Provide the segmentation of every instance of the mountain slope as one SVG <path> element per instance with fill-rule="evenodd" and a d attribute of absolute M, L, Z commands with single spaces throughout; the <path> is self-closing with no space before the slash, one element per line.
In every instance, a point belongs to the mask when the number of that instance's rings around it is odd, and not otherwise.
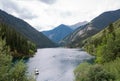
<path fill-rule="evenodd" d="M 120 19 L 116 21 L 117 22 L 112 23 L 103 30 L 98 33 L 95 35 L 85 40 L 84 41 L 84 47 L 88 53 L 89 52 L 91 54 L 98 55 L 100 57 L 101 55 L 101 58 L 105 58 L 103 59 L 101 59 L 99 58 L 99 61 L 109 61 L 115 59 L 117 57 L 119 57 L 120 47 Z M 112 57 L 109 56 L 112 55 Z M 103 55 L 104 55 L 106 56 L 102 56 Z M 110 53 L 111 52 L 113 53 Z M 110 58 L 107 58 L 108 57 Z"/>
<path fill-rule="evenodd" d="M 10 26 L 3 23 L 0 23 L 0 39 L 6 42 L 5 43 L 5 44 L 10 47 L 10 52 L 13 52 L 10 54 L 14 57 L 20 58 L 23 57 L 29 57 L 34 55 L 37 49 L 35 44 L 27 39 L 22 35 L 20 33 L 16 32 L 14 28 L 8 27 Z"/>
<path fill-rule="evenodd" d="M 84 42 L 84 49 L 90 54 L 94 55 L 95 57 L 95 63 L 91 64 L 85 63 L 80 64 L 75 70 L 74 73 L 75 73 L 75 77 L 76 81 L 82 81 L 80 80 L 91 81 L 102 81 L 106 80 L 111 81 L 109 80 L 116 81 L 120 81 L 120 68 L 119 70 L 120 66 L 120 19 L 118 20 L 113 23 L 112 23 L 104 29 L 98 33 L 91 37 L 87 38 Z"/>
<path fill-rule="evenodd" d="M 106 27 L 106 26 L 115 21 L 119 19 L 120 17 L 120 9 L 115 11 L 110 11 L 102 13 L 102 14 L 95 18 L 89 23 L 88 24 L 81 27 L 77 29 L 70 35 L 65 38 L 61 41 L 61 44 L 65 45 L 69 47 L 73 47 L 82 46 L 82 41 L 88 37 L 89 37 L 95 34 Z"/>
<path fill-rule="evenodd" d="M 0 11 L 0 23 L 4 23 L 9 25 L 9 26 L 14 28 L 14 29 L 22 34 L 27 38 L 33 42 L 38 46 L 36 47 L 41 47 L 39 48 L 44 47 L 50 47 L 55 46 L 55 44 L 40 32 L 35 29 L 26 22 L 9 14 L 1 10 Z"/>
<path fill-rule="evenodd" d="M 63 24 L 60 25 L 52 30 L 48 31 L 43 31 L 42 33 L 52 40 L 57 43 L 61 40 L 66 36 L 72 32 L 73 30 L 67 26 Z"/>
<path fill-rule="evenodd" d="M 69 26 L 70 28 L 74 30 L 80 27 L 81 26 L 82 26 L 88 23 L 87 21 L 82 21 L 84 22 L 79 22 L 73 25 Z"/>

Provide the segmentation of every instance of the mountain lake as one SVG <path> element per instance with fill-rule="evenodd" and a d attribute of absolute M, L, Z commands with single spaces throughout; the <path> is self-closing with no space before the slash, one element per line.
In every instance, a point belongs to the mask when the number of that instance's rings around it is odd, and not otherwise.
<path fill-rule="evenodd" d="M 93 56 L 89 55 L 87 52 L 83 51 L 80 49 L 63 48 L 44 48 L 42 49 L 38 49 L 36 55 L 28 60 L 27 64 L 28 66 L 28 70 L 29 74 L 33 75 L 33 77 L 34 75 L 36 80 L 37 81 L 74 81 L 75 77 L 74 78 L 74 74 L 73 72 L 76 67 L 81 63 L 85 61 L 87 61 L 93 58 Z M 35 73 L 34 72 L 36 67 L 39 71 L 39 75 L 37 75 L 35 77 Z"/>

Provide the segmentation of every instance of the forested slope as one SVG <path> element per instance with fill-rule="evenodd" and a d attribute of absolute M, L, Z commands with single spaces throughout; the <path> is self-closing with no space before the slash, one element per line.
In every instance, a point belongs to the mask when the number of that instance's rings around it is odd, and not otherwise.
<path fill-rule="evenodd" d="M 10 50 L 13 57 L 26 57 L 33 56 L 35 54 L 36 50 L 37 49 L 35 44 L 34 43 L 30 41 L 18 32 L 17 31 L 16 32 L 14 28 L 10 28 L 10 26 L 6 24 L 2 23 L 0 23 L 0 36 L 2 39 L 3 40 L 7 43 L 5 44 L 10 47 Z"/>
<path fill-rule="evenodd" d="M 78 66 L 74 72 L 76 77 L 76 81 L 120 81 L 120 68 L 119 70 L 120 66 L 120 20 L 119 20 L 115 22 L 110 24 L 109 26 L 100 32 L 93 36 L 89 38 L 84 41 L 84 49 L 89 53 L 95 56 L 96 56 L 95 63 L 93 64 L 84 63 Z"/>
<path fill-rule="evenodd" d="M 25 58 L 26 54 L 28 57 L 29 53 L 30 53 L 30 56 L 31 55 L 35 54 L 33 53 L 35 50 L 34 45 L 32 48 L 32 44 L 34 43 L 29 42 L 29 44 L 26 42 L 28 42 L 25 38 L 20 35 L 12 29 L 10 29 L 8 30 L 6 26 L 4 24 L 0 24 L 0 81 L 35 81 L 32 77 L 27 75 L 26 71 L 27 67 L 23 61 L 21 60 L 19 60 L 15 62 L 13 62 L 13 58 L 16 57 L 16 52 L 17 54 L 17 58 L 18 56 L 21 57 L 21 53 Z M 23 50 L 23 48 L 26 49 L 26 48 L 32 51 L 31 52 L 31 53 L 27 50 Z M 27 45 L 26 47 L 24 47 L 26 44 L 23 43 L 27 43 Z M 29 45 L 30 45 L 30 49 L 28 46 Z M 5 29 L 4 30 L 4 31 L 1 30 Z M 19 39 L 16 38 L 21 38 Z M 15 45 L 16 44 L 18 45 Z M 20 46 L 22 47 L 19 47 Z"/>
<path fill-rule="evenodd" d="M 120 56 L 120 20 L 116 21 L 115 23 L 111 23 L 108 27 L 92 37 L 87 39 L 88 40 L 84 41 L 84 45 L 85 43 L 84 47 L 90 54 L 97 55 L 97 58 L 98 62 L 105 62 L 109 61 L 108 62 L 115 59 Z"/>
<path fill-rule="evenodd" d="M 45 36 L 40 32 L 38 31 L 26 22 L 23 20 L 13 16 L 1 10 L 0 11 L 0 23 L 4 23 L 8 25 L 9 25 L 10 28 L 13 28 L 18 32 L 24 36 L 28 39 L 35 43 L 38 48 L 51 47 L 57 46 L 54 44 L 56 43 L 54 43 Z"/>

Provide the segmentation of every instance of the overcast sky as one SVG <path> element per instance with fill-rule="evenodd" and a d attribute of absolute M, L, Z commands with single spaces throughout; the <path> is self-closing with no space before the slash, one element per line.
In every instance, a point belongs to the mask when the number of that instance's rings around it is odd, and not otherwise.
<path fill-rule="evenodd" d="M 106 11 L 114 10 L 119 9 L 120 9 L 120 0 L 0 0 L 0 9 L 1 9 L 11 14 L 24 20 L 34 27 L 40 31 L 47 30 L 51 29 L 61 24 L 72 25 L 79 22 L 85 21 L 89 21 L 91 20 L 100 14 Z"/>

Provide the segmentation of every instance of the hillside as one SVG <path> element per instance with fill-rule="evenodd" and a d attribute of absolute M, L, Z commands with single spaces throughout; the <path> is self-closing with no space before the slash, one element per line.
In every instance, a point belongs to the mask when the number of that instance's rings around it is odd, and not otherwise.
<path fill-rule="evenodd" d="M 35 29 L 26 22 L 9 14 L 1 10 L 0 11 L 0 23 L 4 23 L 8 25 L 10 26 L 8 27 L 13 27 L 14 29 L 20 33 L 33 42 L 37 45 L 37 47 L 41 48 L 44 47 L 51 47 L 55 46 L 55 44 L 40 32 Z"/>
<path fill-rule="evenodd" d="M 18 60 L 15 62 L 13 62 L 14 57 L 17 55 L 17 57 L 23 56 L 22 59 L 27 56 L 27 57 L 35 54 L 36 47 L 35 49 L 34 44 L 26 39 L 21 35 L 13 29 L 12 28 L 8 28 L 8 25 L 2 24 L 0 24 L 0 81 L 36 81 L 31 77 L 33 76 L 28 75 L 26 72 L 27 66 L 24 62 L 23 60 Z M 32 78 L 29 78 L 30 77 Z"/>
<path fill-rule="evenodd" d="M 120 18 L 120 14 L 118 13 L 120 13 L 120 9 L 115 11 L 110 11 L 102 13 L 102 14 L 95 18 L 90 22 L 88 24 L 81 27 L 80 27 L 73 32 L 73 33 L 66 37 L 61 41 L 61 45 L 62 44 L 68 47 L 79 47 L 77 46 L 81 47 L 82 45 L 82 41 L 91 36 L 97 33 L 101 30 L 105 28 L 106 26 L 115 21 L 119 19 Z"/>
<path fill-rule="evenodd" d="M 84 41 L 84 49 L 89 53 L 95 56 L 96 56 L 95 62 L 94 64 L 84 63 L 81 64 L 75 69 L 74 74 L 75 72 L 76 81 L 84 81 L 82 80 L 87 81 L 120 81 L 120 68 L 119 70 L 120 66 L 120 19 L 116 21 L 117 22 L 112 23 L 103 30 L 98 33 L 95 35 L 89 38 Z"/>
<path fill-rule="evenodd" d="M 51 30 L 47 31 L 46 31 L 41 32 L 53 41 L 57 43 L 69 34 L 73 31 L 72 29 L 67 26 L 63 24 L 62 24 L 57 27 Z"/>
<path fill-rule="evenodd" d="M 8 45 L 10 48 L 11 56 L 15 57 L 19 57 L 17 58 L 22 57 L 30 57 L 34 55 L 37 49 L 35 44 L 34 43 L 30 41 L 18 32 L 16 32 L 14 28 L 10 28 L 10 26 L 3 23 L 0 23 L 0 40 L 4 40 L 7 47 Z"/>
<path fill-rule="evenodd" d="M 104 61 L 102 62 L 110 61 L 111 57 L 112 59 L 112 60 L 117 58 L 115 57 L 119 57 L 120 47 L 120 20 L 116 21 L 115 23 L 111 24 L 106 28 L 100 32 L 93 36 L 89 38 L 84 41 L 84 47 L 90 54 L 97 55 L 106 55 L 101 58 L 105 57 L 103 58 L 105 59 L 100 59 L 99 57 L 98 61 Z M 110 58 L 109 55 L 112 54 L 112 55 Z M 109 57 L 109 59 L 106 58 Z"/>
<path fill-rule="evenodd" d="M 11 52 L 9 50 L 8 46 L 5 45 L 5 41 L 1 40 L 1 36 L 0 39 L 0 81 L 36 81 L 31 79 L 33 78 L 28 78 L 32 76 L 27 75 L 26 72 L 27 67 L 24 62 L 20 60 L 19 62 L 19 60 L 15 63 L 14 64 L 12 59 L 14 58 L 11 56 Z"/>

